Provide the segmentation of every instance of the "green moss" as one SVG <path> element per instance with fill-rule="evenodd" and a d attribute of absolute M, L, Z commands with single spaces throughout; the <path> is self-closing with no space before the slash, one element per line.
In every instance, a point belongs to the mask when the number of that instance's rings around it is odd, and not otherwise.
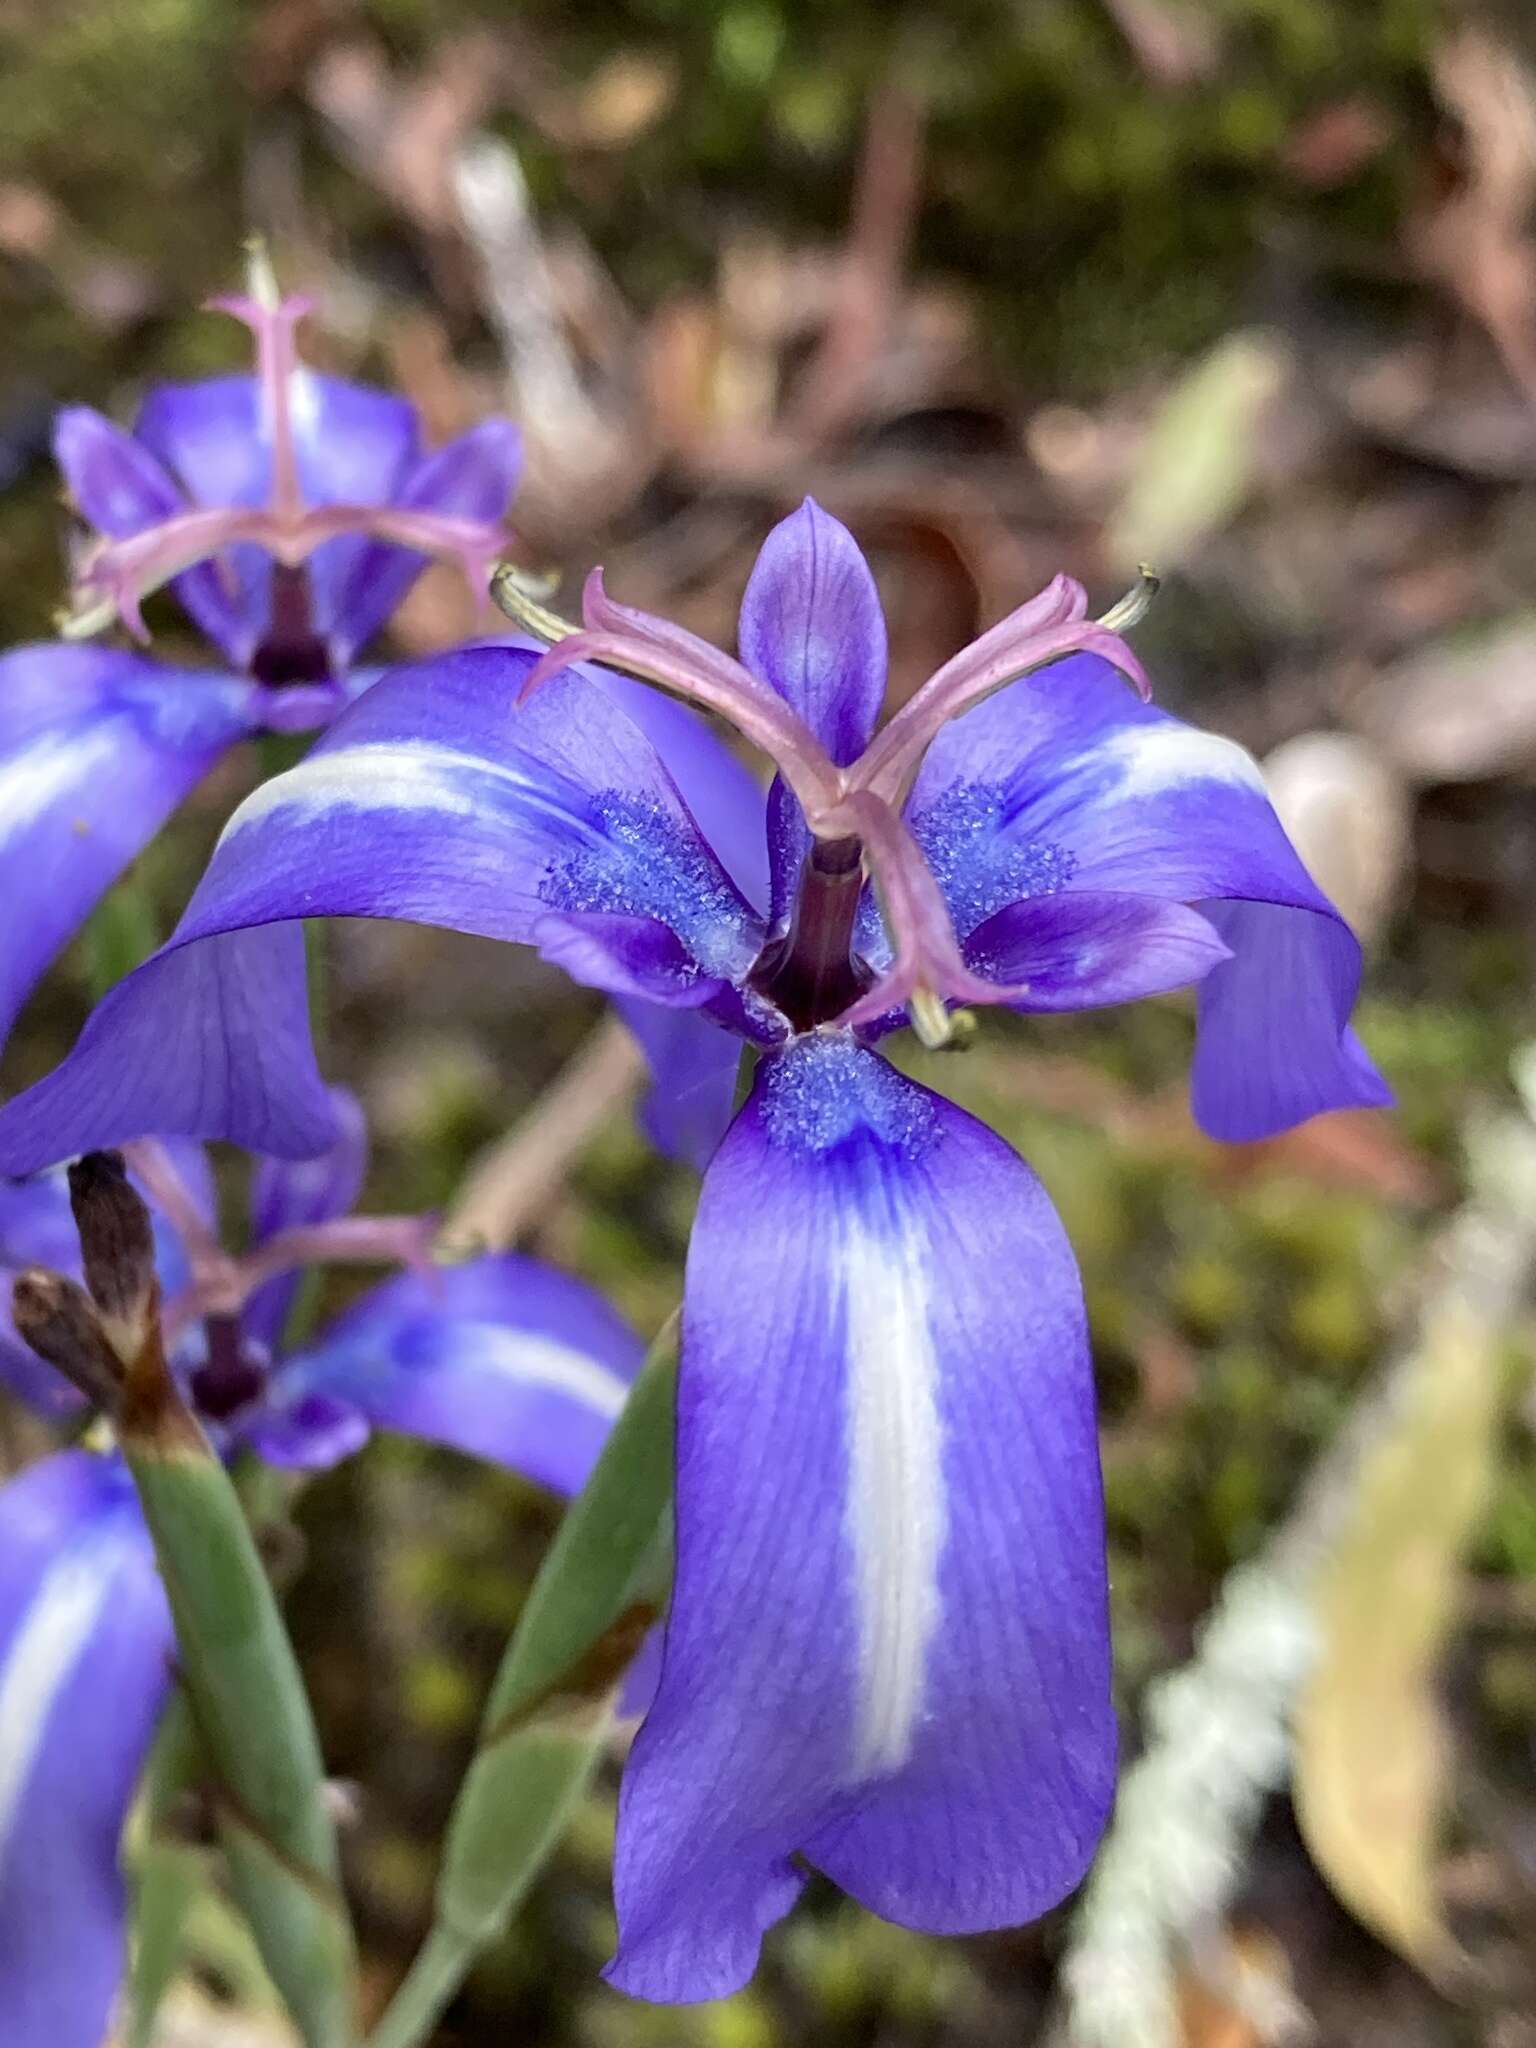
<path fill-rule="evenodd" d="M 1179 1261 L 1172 1274 L 1169 1288 L 1170 1300 L 1187 1326 L 1197 1335 L 1212 1336 L 1230 1326 L 1241 1314 L 1251 1284 L 1236 1264 L 1211 1252 L 1199 1252 Z"/>
<path fill-rule="evenodd" d="M 478 1714 L 480 1693 L 473 1676 L 445 1657 L 429 1655 L 412 1662 L 406 1673 L 405 1708 L 410 1718 L 421 1730 L 441 1736 L 455 1736 L 472 1725 Z"/>

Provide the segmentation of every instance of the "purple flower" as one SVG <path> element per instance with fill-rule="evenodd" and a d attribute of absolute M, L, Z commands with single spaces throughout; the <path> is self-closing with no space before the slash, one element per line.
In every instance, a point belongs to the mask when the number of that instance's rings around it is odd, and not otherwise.
<path fill-rule="evenodd" d="M 886 635 L 871 576 L 850 535 L 810 503 L 769 536 L 742 607 L 740 665 L 669 624 L 613 606 L 593 582 L 585 630 L 549 653 L 472 649 L 390 676 L 233 817 L 177 934 L 99 1007 L 69 1061 L 0 1115 L 0 1171 L 153 1129 L 221 1134 L 293 1154 L 325 1142 L 330 1115 L 308 1036 L 297 919 L 315 913 L 399 917 L 525 943 L 620 1000 L 652 1054 L 657 1132 L 709 1159 L 688 1261 L 678 1419 L 677 1570 L 659 1690 L 625 1774 L 616 1861 L 620 1942 L 611 1980 L 653 1999 L 716 1997 L 741 1984 L 812 1863 L 877 1912 L 923 1930 L 974 1931 L 1032 1918 L 1078 1882 L 1108 1813 L 1115 1764 L 1094 1405 L 1080 1282 L 1060 1225 L 1030 1168 L 977 1120 L 890 1067 L 873 1046 L 908 1015 L 937 1040 L 956 1001 L 1066 1011 L 1199 984 L 1194 1110 L 1215 1136 L 1246 1139 L 1387 1092 L 1347 1025 L 1361 969 L 1357 943 L 1299 864 L 1246 754 L 1140 701 L 1133 658 L 1064 579 L 954 659 L 879 731 Z M 615 662 L 731 718 L 779 769 L 767 802 L 676 708 L 572 660 Z M 747 1102 L 729 1118 L 742 1041 L 760 1054 Z"/>
<path fill-rule="evenodd" d="M 401 601 L 430 555 L 458 560 L 483 596 L 487 566 L 506 545 L 502 520 L 518 473 L 518 438 L 508 423 L 492 419 L 436 452 L 423 452 L 415 409 L 397 397 L 313 373 L 296 362 L 293 332 L 307 302 L 218 301 L 255 332 L 258 374 L 152 388 L 130 436 L 87 407 L 65 409 L 56 421 L 56 453 L 77 508 L 99 533 L 78 561 L 71 638 L 121 618 L 142 639 L 141 597 L 169 580 L 184 610 L 215 645 L 219 671 L 181 670 L 127 650 L 52 644 L 25 646 L 0 658 L 0 880 L 16 877 L 0 969 L 0 1044 L 36 980 L 108 887 L 228 748 L 256 731 L 304 731 L 325 725 L 367 680 L 351 664 Z"/>
<path fill-rule="evenodd" d="M 325 1467 L 356 1450 L 374 1426 L 405 1431 L 509 1465 L 564 1493 L 581 1486 L 639 1362 L 639 1343 L 584 1286 L 531 1260 L 506 1254 L 439 1271 L 409 1270 L 371 1289 L 309 1344 L 284 1352 L 279 1335 L 299 1267 L 333 1257 L 377 1260 L 425 1250 L 424 1227 L 401 1220 L 348 1218 L 365 1163 L 360 1120 L 348 1097 L 335 1098 L 343 1135 L 329 1153 L 302 1166 L 258 1159 L 252 1189 L 253 1249 L 240 1260 L 223 1253 L 214 1237 L 212 1184 L 200 1148 L 184 1143 L 135 1147 L 135 1179 L 153 1206 L 175 1367 L 215 1440 L 286 1466 Z M 97 2048 L 124 1968 L 124 1897 L 118 1859 L 122 1824 L 171 1681 L 174 1635 L 135 1490 L 119 1457 L 76 1448 L 45 1457 L 0 1490 L 0 2036 L 9 2048 Z M 61 1172 L 0 1191 L 0 1381 L 33 1402 L 46 1373 L 9 1326 L 10 1280 L 15 1269 L 42 1263 L 79 1277 L 79 1251 Z M 64 1385 L 47 1412 L 82 1405 Z"/>

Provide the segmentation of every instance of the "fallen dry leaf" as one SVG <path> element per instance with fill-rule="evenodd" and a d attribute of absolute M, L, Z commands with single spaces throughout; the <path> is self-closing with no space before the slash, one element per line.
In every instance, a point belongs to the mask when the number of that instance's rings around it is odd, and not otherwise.
<path fill-rule="evenodd" d="M 1454 1620 L 1462 1552 L 1481 1512 L 1489 1484 L 1501 1385 L 1500 1347 L 1466 1301 L 1453 1296 L 1442 1303 L 1424 1337 L 1421 1363 L 1383 1434 L 1365 1455 L 1348 1525 L 1320 1577 L 1316 1611 L 1322 1649 L 1296 1714 L 1294 1777 L 1297 1814 L 1311 1854 L 1343 1903 L 1396 1951 L 1439 1979 L 1458 1954 L 1436 1898 L 1436 1845 L 1448 1779 L 1448 1742 L 1435 1691 L 1441 1656 Z"/>
<path fill-rule="evenodd" d="M 1320 731 L 1296 735 L 1265 758 L 1264 773 L 1274 807 L 1310 873 L 1364 941 L 1377 936 L 1405 882 L 1409 850 L 1410 797 L 1401 773 L 1368 741 L 1356 735 Z"/>
<path fill-rule="evenodd" d="M 1491 630 L 1441 642 L 1384 671 L 1351 702 L 1351 717 L 1403 774 L 1419 782 L 1459 782 L 1518 772 L 1536 762 L 1536 618 L 1526 615 Z"/>
<path fill-rule="evenodd" d="M 1106 525 L 1105 555 L 1119 572 L 1129 574 L 1144 560 L 1163 572 L 1183 562 L 1201 539 L 1222 529 L 1246 502 L 1258 478 L 1263 458 L 1263 423 L 1284 389 L 1291 369 L 1284 341 L 1266 330 L 1249 329 L 1228 334 L 1181 376 L 1153 418 L 1121 502 Z"/>

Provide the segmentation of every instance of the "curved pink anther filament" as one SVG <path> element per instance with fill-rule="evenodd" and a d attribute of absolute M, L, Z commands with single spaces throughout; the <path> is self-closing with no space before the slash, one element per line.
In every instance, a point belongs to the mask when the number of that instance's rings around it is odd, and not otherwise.
<path fill-rule="evenodd" d="M 877 734 L 860 760 L 848 772 L 851 787 L 871 790 L 893 805 L 901 801 L 929 744 L 943 726 L 990 695 L 1028 673 L 1073 652 L 1095 652 L 1126 676 L 1144 700 L 1150 698 L 1151 686 L 1134 654 L 1119 636 L 1086 617 L 1086 596 L 1075 580 L 1059 575 L 1041 594 L 1011 614 L 942 666 Z"/>
<path fill-rule="evenodd" d="M 311 309 L 311 300 L 301 296 L 286 297 L 273 306 L 244 295 L 216 296 L 205 303 L 211 309 L 223 311 L 245 324 L 256 340 L 257 381 L 273 454 L 269 509 L 280 520 L 297 519 L 304 511 L 304 502 L 292 422 L 292 380 L 299 366 L 295 338 L 297 324 Z"/>
<path fill-rule="evenodd" d="M 449 515 L 389 506 L 330 504 L 288 516 L 261 507 L 201 509 L 178 514 L 143 532 L 100 544 L 90 553 L 76 580 L 74 634 L 96 630 L 102 613 L 119 615 L 136 638 L 148 640 L 140 610 L 142 599 L 193 565 L 241 541 L 257 544 L 284 566 L 297 567 L 323 543 L 345 534 L 362 534 L 430 556 L 456 561 L 482 607 L 489 607 L 489 573 L 506 542 L 503 528 Z"/>
<path fill-rule="evenodd" d="M 215 1256 L 193 1261 L 193 1280 L 167 1304 L 162 1318 L 166 1344 L 170 1347 L 192 1323 L 207 1315 L 238 1316 L 251 1296 L 269 1280 L 289 1271 L 327 1264 L 401 1264 L 423 1273 L 433 1270 L 432 1247 L 437 1228 L 436 1218 L 417 1216 L 342 1217 L 281 1231 L 240 1258 L 215 1248 Z M 158 1202 L 159 1190 L 144 1176 Z M 134 1171 L 141 1171 L 139 1159 L 133 1159 Z"/>
<path fill-rule="evenodd" d="M 838 836 L 822 826 L 821 817 L 842 795 L 843 776 L 814 735 L 773 690 L 732 659 L 682 629 L 611 603 L 603 590 L 600 570 L 593 570 L 584 593 L 583 615 L 588 625 L 550 647 L 527 677 L 519 696 L 520 703 L 555 676 L 587 659 L 608 664 L 724 717 L 775 763 L 818 836 Z"/>
<path fill-rule="evenodd" d="M 923 997 L 964 1002 L 995 1002 L 1011 993 L 973 974 L 963 958 L 945 900 L 923 854 L 900 818 L 882 798 L 865 789 L 850 792 L 826 820 L 859 839 L 895 955 L 889 968 L 837 1021 L 850 1030 L 873 1023 L 889 1011 Z"/>

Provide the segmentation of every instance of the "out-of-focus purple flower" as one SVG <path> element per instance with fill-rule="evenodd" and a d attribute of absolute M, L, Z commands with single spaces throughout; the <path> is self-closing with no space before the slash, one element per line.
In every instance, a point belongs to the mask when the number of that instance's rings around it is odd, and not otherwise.
<path fill-rule="evenodd" d="M 154 1143 L 133 1148 L 135 1179 L 153 1208 L 174 1368 L 216 1442 L 284 1466 L 326 1467 L 357 1450 L 374 1427 L 399 1430 L 500 1462 L 564 1493 L 582 1485 L 641 1358 L 639 1342 L 585 1286 L 532 1260 L 504 1254 L 437 1271 L 420 1265 L 374 1287 L 308 1343 L 283 1349 L 281 1284 L 311 1264 L 426 1255 L 427 1228 L 414 1220 L 349 1217 L 365 1159 L 356 1105 L 337 1098 L 343 1136 L 329 1154 L 300 1166 L 264 1158 L 254 1164 L 252 1249 L 237 1259 L 216 1242 L 211 1179 L 198 1146 Z M 118 1456 L 72 1448 L 44 1458 L 0 1490 L 0 2038 L 8 2048 L 98 2048 L 123 1971 L 125 1916 L 118 1847 L 125 1815 L 171 1681 L 174 1644 L 169 1612 L 133 1486 Z M 80 1277 L 79 1249 L 62 1172 L 0 1190 L 0 1379 L 29 1402 L 43 1392 L 42 1371 L 9 1327 L 10 1277 L 36 1263 Z M 44 1402 L 48 1414 L 83 1406 L 68 1388 Z"/>
<path fill-rule="evenodd" d="M 1093 1396 L 1079 1279 L 1060 1225 L 1029 1167 L 971 1116 L 895 1071 L 873 1047 L 908 1016 L 934 1041 L 956 1002 L 1068 1011 L 1199 985 L 1194 1111 L 1216 1137 L 1251 1139 L 1323 1110 L 1387 1097 L 1348 1023 L 1361 970 L 1358 945 L 1290 848 L 1249 757 L 1144 702 L 1134 659 L 1064 578 L 955 658 L 879 731 L 886 635 L 870 572 L 847 531 L 810 502 L 770 535 L 744 599 L 739 664 L 668 623 L 621 609 L 591 586 L 584 630 L 549 653 L 473 649 L 390 676 L 351 709 L 308 758 L 241 806 L 172 942 L 102 1003 L 66 1064 L 0 1115 L 0 1170 L 153 1129 L 221 1135 L 295 1154 L 324 1144 L 332 1122 L 309 1038 L 296 919 L 322 913 L 404 918 L 532 944 L 636 1018 L 660 1081 L 655 1128 L 709 1158 L 686 1280 L 678 1419 L 676 1579 L 659 1689 L 624 1778 L 616 1862 L 619 1986 L 655 1999 L 721 1996 L 750 1974 L 763 1932 L 798 1894 L 804 1857 L 878 1912 L 918 1929 L 976 1931 L 1032 1917 L 1078 1882 L 1109 1811 L 1115 1757 Z M 699 748 L 572 660 L 615 662 L 732 719 L 780 771 L 765 803 Z M 760 1054 L 748 1099 L 730 1122 L 732 1079 L 742 1041 Z M 766 873 L 742 852 L 743 829 L 765 833 Z"/>
<path fill-rule="evenodd" d="M 56 419 L 55 452 L 76 507 L 96 535 L 80 549 L 66 635 L 73 639 L 120 618 L 142 640 L 141 598 L 168 581 L 185 611 L 213 644 L 218 670 L 183 670 L 127 650 L 54 644 L 29 645 L 0 657 L 0 881 L 12 876 L 5 942 L 0 948 L 0 1043 L 38 977 L 113 881 L 229 746 L 261 730 L 301 732 L 323 727 L 370 678 L 353 665 L 432 556 L 458 562 L 483 599 L 488 568 L 507 543 L 503 520 L 519 471 L 518 436 L 508 422 L 492 419 L 440 449 L 424 450 L 416 412 L 404 399 L 310 371 L 297 361 L 293 333 L 306 301 L 220 300 L 255 332 L 257 373 L 151 389 L 129 434 L 86 407 L 65 408 Z"/>

